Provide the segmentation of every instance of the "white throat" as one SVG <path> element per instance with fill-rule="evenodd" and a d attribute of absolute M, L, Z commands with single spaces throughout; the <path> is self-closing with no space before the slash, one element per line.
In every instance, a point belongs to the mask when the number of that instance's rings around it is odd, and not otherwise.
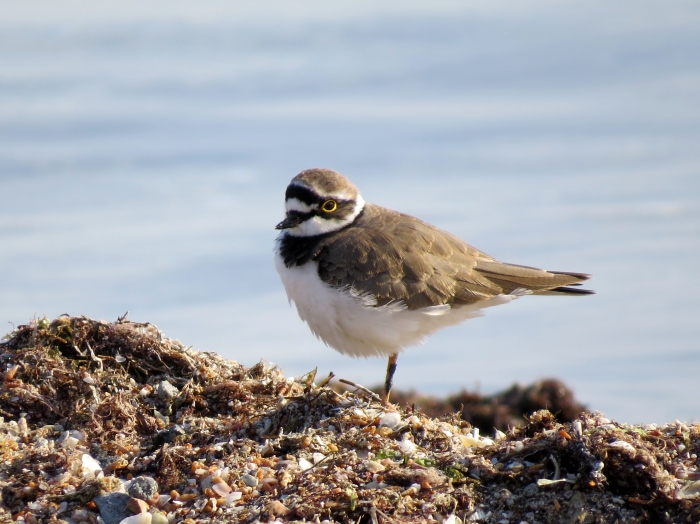
<path fill-rule="evenodd" d="M 284 233 L 294 236 L 303 237 L 310 236 L 314 236 L 331 232 L 341 229 L 354 221 L 364 208 L 365 203 L 361 195 L 357 195 L 354 209 L 352 213 L 341 220 L 331 218 L 327 219 L 319 216 L 315 216 L 303 222 L 297 226 L 284 230 Z M 297 211 L 301 211 L 299 204 L 302 204 L 296 199 L 290 199 L 286 205 L 287 210 Z"/>

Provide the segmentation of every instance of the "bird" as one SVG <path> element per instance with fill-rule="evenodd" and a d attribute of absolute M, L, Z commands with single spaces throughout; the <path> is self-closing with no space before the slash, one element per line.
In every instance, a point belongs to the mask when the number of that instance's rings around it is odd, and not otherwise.
<path fill-rule="evenodd" d="M 423 343 L 426 338 L 437 331 L 483 314 L 484 309 L 509 302 L 523 295 L 591 295 L 594 291 L 578 287 L 591 275 L 585 273 L 552 271 L 502 262 L 473 247 L 450 233 L 410 215 L 365 202 L 356 186 L 340 173 L 325 167 L 303 170 L 291 180 L 285 191 L 285 218 L 275 226 L 280 232 L 275 243 L 274 254 L 275 264 L 290 303 L 295 303 L 298 314 L 317 338 L 340 353 L 354 357 L 388 357 L 382 402 L 388 405 L 399 353 L 409 347 Z"/>

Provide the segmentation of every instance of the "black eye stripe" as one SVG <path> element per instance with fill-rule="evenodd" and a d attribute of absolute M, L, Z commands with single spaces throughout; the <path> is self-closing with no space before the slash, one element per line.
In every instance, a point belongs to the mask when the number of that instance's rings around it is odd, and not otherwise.
<path fill-rule="evenodd" d="M 289 185 L 286 190 L 285 199 L 288 200 L 294 198 L 300 201 L 309 205 L 314 205 L 322 202 L 324 200 L 314 192 L 304 187 L 299 186 L 295 185 Z"/>
<path fill-rule="evenodd" d="M 296 199 L 310 206 L 321 205 L 326 201 L 330 199 L 336 202 L 339 210 L 341 208 L 354 207 L 354 201 L 340 199 L 333 197 L 323 197 L 308 188 L 296 185 L 288 185 L 285 195 L 285 200 Z"/>
<path fill-rule="evenodd" d="M 301 219 L 306 220 L 313 217 L 316 213 L 312 211 L 311 212 L 307 212 L 295 211 L 293 210 L 286 213 L 290 216 L 303 218 Z"/>

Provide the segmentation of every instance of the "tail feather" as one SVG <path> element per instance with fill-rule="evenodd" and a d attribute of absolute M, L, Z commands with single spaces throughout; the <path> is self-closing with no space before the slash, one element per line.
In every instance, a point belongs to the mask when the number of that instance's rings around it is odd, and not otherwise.
<path fill-rule="evenodd" d="M 580 273 L 566 272 L 552 271 L 548 271 L 549 273 L 559 275 L 564 275 L 580 279 L 582 282 L 591 278 L 591 274 Z"/>
<path fill-rule="evenodd" d="M 559 294 L 580 295 L 594 294 L 593 291 L 570 286 L 580 286 L 582 282 L 591 278 L 590 274 L 569 272 L 548 271 L 532 267 L 504 263 L 493 260 L 478 259 L 475 270 L 508 293 L 516 289 L 523 288 L 530 290 L 534 294 L 561 295 Z"/>
<path fill-rule="evenodd" d="M 532 294 L 543 295 L 587 295 L 596 294 L 596 292 L 592 290 L 573 287 L 565 286 L 564 286 L 540 292 L 536 291 Z M 577 286 L 581 284 L 573 284 L 570 286 Z"/>

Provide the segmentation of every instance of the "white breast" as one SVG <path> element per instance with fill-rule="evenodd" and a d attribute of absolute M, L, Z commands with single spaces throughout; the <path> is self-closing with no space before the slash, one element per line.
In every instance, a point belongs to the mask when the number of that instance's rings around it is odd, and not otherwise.
<path fill-rule="evenodd" d="M 401 302 L 377 307 L 374 297 L 360 295 L 354 289 L 339 290 L 324 283 L 318 276 L 318 262 L 311 261 L 301 266 L 286 267 L 281 257 L 275 252 L 275 264 L 284 286 L 289 300 L 295 303 L 300 318 L 308 324 L 314 335 L 339 352 L 354 357 L 387 356 L 399 352 L 408 347 L 422 343 L 427 336 L 442 328 L 482 315 L 481 309 L 505 303 L 515 298 L 520 294 L 501 295 L 470 305 L 451 308 L 447 305 L 409 311 Z"/>

